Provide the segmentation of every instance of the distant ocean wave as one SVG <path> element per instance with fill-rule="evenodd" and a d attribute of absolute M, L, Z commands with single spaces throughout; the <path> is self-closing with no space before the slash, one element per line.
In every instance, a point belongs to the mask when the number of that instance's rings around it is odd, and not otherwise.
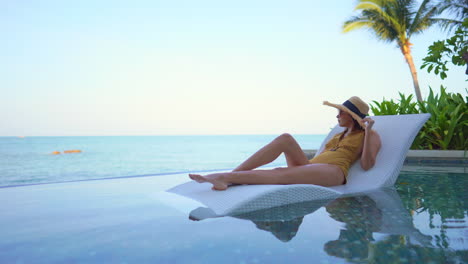
<path fill-rule="evenodd" d="M 214 136 L 123 136 L 91 137 L 0 137 L 0 187 L 45 183 L 124 177 L 135 177 L 177 173 L 231 169 L 235 167 L 251 155 L 257 150 L 274 139 L 275 135 L 218 135 Z M 317 149 L 326 135 L 294 135 L 303 149 Z M 285 166 L 284 157 L 280 157 L 270 166 Z M 65 154 L 65 150 L 76 150 Z"/>

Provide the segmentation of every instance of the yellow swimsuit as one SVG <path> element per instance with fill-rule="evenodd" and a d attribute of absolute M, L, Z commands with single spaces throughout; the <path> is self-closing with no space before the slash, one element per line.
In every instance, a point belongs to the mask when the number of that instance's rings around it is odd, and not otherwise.
<path fill-rule="evenodd" d="M 337 165 L 342 170 L 344 174 L 346 179 L 348 172 L 349 168 L 360 156 L 364 138 L 364 131 L 355 131 L 357 132 L 352 132 L 346 137 L 342 138 L 344 132 L 336 134 L 332 139 L 327 142 L 324 149 L 320 154 L 309 160 L 309 163 L 314 163 L 330 164 Z"/>

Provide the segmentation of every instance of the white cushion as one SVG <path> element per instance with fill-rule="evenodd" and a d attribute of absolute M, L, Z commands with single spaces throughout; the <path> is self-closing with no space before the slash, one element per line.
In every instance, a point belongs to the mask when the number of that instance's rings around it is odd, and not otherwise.
<path fill-rule="evenodd" d="M 365 172 L 360 166 L 359 161 L 352 165 L 349 171 L 347 185 L 324 187 L 316 185 L 304 184 L 278 185 L 243 185 L 233 186 L 224 191 L 211 191 L 211 184 L 207 183 L 200 184 L 192 181 L 173 187 L 167 191 L 197 200 L 206 205 L 218 215 L 233 215 L 300 202 L 316 200 L 321 201 L 323 205 L 339 196 L 347 196 L 370 191 L 387 186 L 393 186 L 400 172 L 410 146 L 418 132 L 431 114 L 414 114 L 410 115 L 376 116 L 372 117 L 375 121 L 374 128 L 380 136 L 382 141 L 382 146 L 377 156 L 376 165 L 371 169 Z M 343 128 L 336 126 L 327 136 L 319 150 L 320 152 L 328 140 L 334 135 L 341 132 Z"/>
<path fill-rule="evenodd" d="M 374 129 L 381 136 L 382 146 L 376 158 L 376 164 L 372 169 L 365 171 L 361 168 L 359 160 L 353 164 L 349 171 L 347 184 L 339 186 L 329 187 L 343 193 L 356 193 L 386 186 L 393 186 L 399 175 L 409 149 L 414 139 L 421 128 L 431 115 L 429 114 L 412 114 L 410 115 L 399 115 L 377 116 L 371 118 L 375 120 Z M 331 134 L 335 134 L 343 130 L 339 127 L 335 127 L 329 134 L 328 139 Z"/>

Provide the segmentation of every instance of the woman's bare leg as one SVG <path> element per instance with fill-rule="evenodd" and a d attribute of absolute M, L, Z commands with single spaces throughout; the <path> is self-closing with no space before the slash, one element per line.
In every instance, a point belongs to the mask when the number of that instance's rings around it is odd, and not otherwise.
<path fill-rule="evenodd" d="M 334 165 L 326 164 L 310 164 L 306 165 L 270 170 L 259 170 L 239 171 L 223 173 L 216 173 L 203 176 L 196 174 L 189 174 L 190 178 L 198 182 L 209 182 L 213 184 L 213 189 L 218 190 L 224 190 L 228 188 L 230 184 L 312 184 L 324 186 L 334 186 L 343 184 L 344 180 L 344 175 L 340 168 Z"/>
<path fill-rule="evenodd" d="M 286 133 L 281 135 L 276 138 L 271 142 L 259 150 L 250 157 L 239 166 L 232 171 L 234 172 L 243 171 L 247 171 L 252 170 L 261 166 L 269 163 L 273 161 L 277 158 L 283 153 L 285 153 L 285 155 L 288 167 L 299 166 L 308 164 L 308 160 L 307 157 L 295 139 L 289 134 Z"/>

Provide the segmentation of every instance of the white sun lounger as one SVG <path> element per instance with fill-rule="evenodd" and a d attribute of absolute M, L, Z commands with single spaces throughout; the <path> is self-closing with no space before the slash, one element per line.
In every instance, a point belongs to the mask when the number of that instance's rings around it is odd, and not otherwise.
<path fill-rule="evenodd" d="M 236 215 L 263 209 L 294 203 L 317 200 L 323 204 L 342 196 L 349 196 L 367 192 L 387 186 L 393 186 L 400 172 L 410 146 L 420 129 L 430 116 L 430 114 L 413 114 L 408 115 L 376 116 L 372 117 L 375 121 L 374 128 L 380 135 L 382 142 L 382 147 L 376 158 L 376 165 L 371 169 L 365 172 L 360 166 L 359 161 L 352 165 L 349 171 L 347 184 L 333 187 L 324 187 L 316 185 L 304 184 L 278 185 L 243 185 L 233 186 L 224 191 L 213 191 L 209 183 L 199 183 L 192 181 L 173 187 L 167 191 L 199 201 L 210 208 L 216 215 Z M 322 150 L 326 142 L 334 135 L 340 132 L 344 129 L 336 125 L 331 131 L 323 142 L 318 152 Z"/>

